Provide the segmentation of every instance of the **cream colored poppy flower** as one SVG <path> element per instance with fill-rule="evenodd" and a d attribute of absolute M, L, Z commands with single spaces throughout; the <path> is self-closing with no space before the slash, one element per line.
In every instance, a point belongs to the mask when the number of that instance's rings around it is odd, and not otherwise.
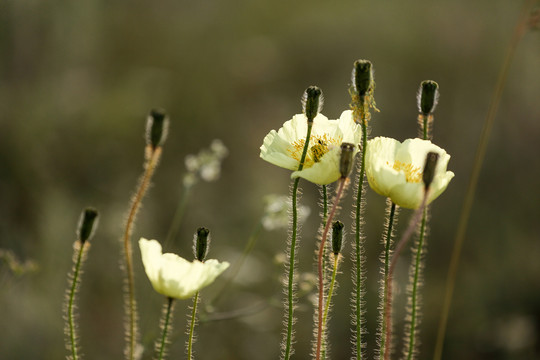
<path fill-rule="evenodd" d="M 202 262 L 195 260 L 191 263 L 175 254 L 169 253 L 162 254 L 162 247 L 158 241 L 141 238 L 139 241 L 143 264 L 147 275 L 154 289 L 159 293 L 168 297 L 179 299 L 186 299 L 190 298 L 198 291 L 211 283 L 225 270 L 229 267 L 229 262 L 224 262 L 220 263 L 213 259 Z"/>
<path fill-rule="evenodd" d="M 320 113 L 314 118 L 310 140 L 303 170 L 297 172 L 306 139 L 307 129 L 307 117 L 302 114 L 295 115 L 292 119 L 284 123 L 283 127 L 277 131 L 273 130 L 266 136 L 261 147 L 260 157 L 264 160 L 281 167 L 294 171 L 290 177 L 295 178 L 300 177 L 314 183 L 325 185 L 337 180 L 341 177 L 339 166 L 341 151 L 340 147 L 343 142 L 357 144 L 361 143 L 361 126 L 353 121 L 351 110 L 343 111 L 339 120 L 330 120 Z M 354 157 L 359 149 L 355 147 Z"/>
<path fill-rule="evenodd" d="M 450 181 L 454 177 L 454 173 L 446 170 L 450 157 L 445 150 L 433 144 L 429 140 L 415 139 L 408 139 L 401 143 L 395 139 L 383 137 L 378 137 L 368 141 L 366 152 L 366 173 L 370 187 L 379 194 L 390 198 L 396 205 L 406 208 L 415 209 L 419 207 L 422 201 L 424 188 L 422 174 L 427 152 L 438 152 L 439 157 L 433 181 L 430 186 L 428 204 L 437 198 L 446 188 Z"/>

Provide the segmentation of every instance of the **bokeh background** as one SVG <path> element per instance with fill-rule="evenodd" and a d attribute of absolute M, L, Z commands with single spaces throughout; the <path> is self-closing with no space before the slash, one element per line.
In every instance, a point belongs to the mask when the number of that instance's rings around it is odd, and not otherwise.
<path fill-rule="evenodd" d="M 401 1 L 264 1 L 250 0 L 76 1 L 3 0 L 0 7 L 0 248 L 37 265 L 37 270 L 17 275 L 4 263 L 0 264 L 0 359 L 59 359 L 68 355 L 64 348 L 62 310 L 78 215 L 89 204 L 102 214 L 85 269 L 79 300 L 81 346 L 88 359 L 121 359 L 123 343 L 122 275 L 119 268 L 120 238 L 128 203 L 142 169 L 145 118 L 150 108 L 163 107 L 170 113 L 171 125 L 163 156 L 132 237 L 165 238 L 182 190 L 185 156 L 208 146 L 213 139 L 221 139 L 229 150 L 218 182 L 195 185 L 177 239 L 164 250 L 190 257 L 194 229 L 206 225 L 214 235 L 210 257 L 235 262 L 263 213 L 264 195 L 289 193 L 289 172 L 259 160 L 259 148 L 265 135 L 300 111 L 300 97 L 307 85 L 320 85 L 326 98 L 323 114 L 336 119 L 349 103 L 348 89 L 353 61 L 360 58 L 372 60 L 376 73 L 376 102 L 381 111 L 373 116 L 371 136 L 386 135 L 402 140 L 416 136 L 416 92 L 422 79 L 437 80 L 442 93 L 435 120 L 434 141 L 453 155 L 448 168 L 457 174 L 445 193 L 433 204 L 423 295 L 420 358 L 432 357 L 453 238 L 482 125 L 522 2 L 505 0 Z M 443 359 L 536 359 L 540 357 L 540 229 L 539 152 L 540 126 L 540 33 L 529 32 L 519 45 L 489 143 L 463 251 Z M 279 352 L 282 312 L 280 282 L 284 267 L 275 261 L 285 248 L 287 230 L 263 231 L 241 272 L 213 308 L 202 312 L 195 351 L 199 359 L 277 359 Z M 375 347 L 378 263 L 386 200 L 368 190 L 366 224 L 368 267 L 368 355 Z M 349 359 L 351 246 L 347 242 L 331 328 L 332 358 Z M 164 299 L 150 288 L 135 247 L 136 277 L 145 359 L 150 359 Z M 304 181 L 302 204 L 311 207 L 311 214 L 302 229 L 299 272 L 312 272 L 318 222 L 318 189 Z M 309 359 L 312 319 L 309 290 L 299 301 L 296 358 Z M 189 300 L 177 303 L 170 357 L 183 358 Z M 404 292 L 397 298 L 396 333 L 402 333 Z M 340 214 L 350 230 L 351 190 Z M 410 255 L 405 253 L 397 278 L 405 280 Z M 405 210 L 400 213 L 399 235 L 412 214 Z M 213 297 L 220 283 L 203 291 L 203 301 Z"/>

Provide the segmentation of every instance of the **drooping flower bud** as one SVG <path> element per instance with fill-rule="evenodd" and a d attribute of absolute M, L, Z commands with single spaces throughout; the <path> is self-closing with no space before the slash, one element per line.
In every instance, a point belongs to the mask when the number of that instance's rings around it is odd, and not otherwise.
<path fill-rule="evenodd" d="M 358 95 L 362 97 L 371 89 L 373 81 L 373 77 L 372 64 L 369 60 L 356 60 L 353 66 L 352 79 L 352 83 L 355 91 Z"/>
<path fill-rule="evenodd" d="M 342 143 L 341 145 L 340 168 L 341 178 L 345 178 L 348 177 L 352 169 L 353 163 L 353 156 L 355 148 L 355 145 L 350 143 Z"/>
<path fill-rule="evenodd" d="M 417 97 L 418 105 L 419 112 L 426 116 L 434 112 L 438 102 L 439 96 L 439 85 L 434 81 L 430 80 L 426 80 L 421 83 Z"/>
<path fill-rule="evenodd" d="M 308 120 L 308 122 L 312 122 L 313 120 L 322 109 L 323 103 L 323 98 L 322 91 L 319 87 L 315 86 L 309 86 L 305 91 L 302 98 L 303 112 L 306 116 Z"/>
<path fill-rule="evenodd" d="M 208 252 L 209 244 L 210 241 L 209 236 L 209 231 L 207 228 L 199 227 L 195 235 L 194 252 L 195 258 L 199 261 L 203 262 L 205 259 Z"/>
<path fill-rule="evenodd" d="M 81 213 L 77 230 L 77 236 L 79 240 L 83 243 L 88 240 L 92 237 L 97 227 L 98 221 L 98 213 L 96 209 L 91 208 L 87 208 Z"/>
<path fill-rule="evenodd" d="M 439 157 L 439 154 L 435 152 L 429 152 L 426 157 L 426 159 L 422 176 L 422 179 L 424 183 L 425 187 L 425 189 L 428 189 L 432 182 L 436 172 L 436 168 Z"/>
<path fill-rule="evenodd" d="M 167 115 L 164 110 L 160 109 L 152 109 L 150 113 L 147 118 L 146 131 L 146 142 L 153 150 L 157 148 L 162 146 L 166 139 L 168 131 L 169 123 L 169 119 Z"/>
<path fill-rule="evenodd" d="M 335 221 L 332 226 L 332 245 L 333 253 L 337 256 L 340 252 L 342 247 L 343 235 L 343 231 L 344 225 L 343 223 L 339 221 Z"/>

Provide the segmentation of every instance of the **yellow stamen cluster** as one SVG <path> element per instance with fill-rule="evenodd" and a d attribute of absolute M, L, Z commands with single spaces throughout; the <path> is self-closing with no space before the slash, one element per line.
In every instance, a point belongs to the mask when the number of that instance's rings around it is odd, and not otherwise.
<path fill-rule="evenodd" d="M 331 137 L 327 134 L 320 135 L 312 135 L 309 142 L 310 146 L 306 155 L 304 163 L 304 168 L 309 168 L 315 163 L 320 161 L 320 159 L 334 146 L 340 146 L 342 139 L 341 137 L 335 138 Z M 300 162 L 305 143 L 305 139 L 298 139 L 292 143 L 288 151 L 291 157 Z"/>
<path fill-rule="evenodd" d="M 403 172 L 405 174 L 406 180 L 407 182 L 412 183 L 420 183 L 422 180 L 422 170 L 418 167 L 413 166 L 412 164 L 404 163 L 401 162 L 396 160 L 392 166 L 393 169 L 399 172 Z M 388 162 L 386 164 L 390 165 Z"/>

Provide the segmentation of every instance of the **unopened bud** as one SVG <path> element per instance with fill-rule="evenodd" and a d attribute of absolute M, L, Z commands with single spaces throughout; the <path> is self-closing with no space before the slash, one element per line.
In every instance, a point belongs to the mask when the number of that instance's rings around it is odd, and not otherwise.
<path fill-rule="evenodd" d="M 439 96 L 439 88 L 438 84 L 434 81 L 430 80 L 426 80 L 421 83 L 417 98 L 418 102 L 418 108 L 420 112 L 425 115 L 430 114 L 434 112 L 438 102 Z"/>
<path fill-rule="evenodd" d="M 356 60 L 353 66 L 352 78 L 352 82 L 355 92 L 361 97 L 365 95 L 370 89 L 372 85 L 373 81 L 372 63 L 367 60 Z"/>
<path fill-rule="evenodd" d="M 169 119 L 167 115 L 164 110 L 160 109 L 153 109 L 148 116 L 147 120 L 146 129 L 146 143 L 154 149 L 161 146 L 165 141 L 167 136 L 169 123 Z"/>
<path fill-rule="evenodd" d="M 342 143 L 341 146 L 340 168 L 341 177 L 344 178 L 348 177 L 352 169 L 353 163 L 353 157 L 355 145 L 350 143 Z"/>
<path fill-rule="evenodd" d="M 342 247 L 343 235 L 343 231 L 344 225 L 343 223 L 339 221 L 335 221 L 332 226 L 332 247 L 334 255 L 338 255 L 340 252 Z"/>
<path fill-rule="evenodd" d="M 316 86 L 309 86 L 305 91 L 302 98 L 303 112 L 306 116 L 308 120 L 308 122 L 312 122 L 313 120 L 322 109 L 323 101 L 323 97 L 322 92 L 320 88 Z"/>
<path fill-rule="evenodd" d="M 77 236 L 79 240 L 83 243 L 88 240 L 92 237 L 97 227 L 98 221 L 98 213 L 96 209 L 90 208 L 86 208 L 81 214 L 79 220 L 77 231 Z"/>
<path fill-rule="evenodd" d="M 195 236 L 194 251 L 195 258 L 200 261 L 203 262 L 207 255 L 210 241 L 209 236 L 209 231 L 207 228 L 201 227 L 197 229 Z"/>
<path fill-rule="evenodd" d="M 422 178 L 426 189 L 428 189 L 432 182 L 434 178 L 436 172 L 436 168 L 439 156 L 439 154 L 434 152 L 429 152 L 426 157 Z"/>

